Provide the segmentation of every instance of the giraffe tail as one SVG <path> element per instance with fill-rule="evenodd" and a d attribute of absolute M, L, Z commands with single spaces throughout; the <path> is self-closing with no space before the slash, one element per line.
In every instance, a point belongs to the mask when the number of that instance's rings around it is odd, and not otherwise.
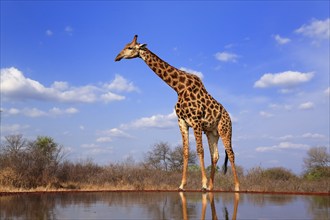
<path fill-rule="evenodd" d="M 223 174 L 226 174 L 227 170 L 228 159 L 228 155 L 226 151 L 225 152 L 225 159 L 224 163 L 222 167 Z"/>

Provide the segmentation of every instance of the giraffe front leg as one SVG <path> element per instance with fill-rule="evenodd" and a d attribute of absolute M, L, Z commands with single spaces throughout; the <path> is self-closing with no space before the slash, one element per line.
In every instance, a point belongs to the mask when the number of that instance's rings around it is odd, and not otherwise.
<path fill-rule="evenodd" d="M 180 131 L 182 136 L 183 146 L 183 168 L 181 185 L 179 186 L 179 190 L 184 190 L 185 184 L 186 186 L 187 178 L 188 161 L 189 155 L 189 135 L 188 126 L 184 120 L 183 119 L 179 119 L 179 123 Z"/>
<path fill-rule="evenodd" d="M 194 133 L 196 141 L 197 153 L 199 157 L 200 163 L 201 172 L 202 178 L 202 190 L 207 190 L 207 180 L 205 168 L 204 161 L 204 151 L 202 141 L 202 131 L 200 126 L 198 126 L 194 128 Z"/>

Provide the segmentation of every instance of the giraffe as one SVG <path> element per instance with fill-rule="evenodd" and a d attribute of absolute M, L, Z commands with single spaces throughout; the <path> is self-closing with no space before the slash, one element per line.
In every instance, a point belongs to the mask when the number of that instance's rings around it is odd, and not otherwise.
<path fill-rule="evenodd" d="M 177 115 L 180 131 L 182 136 L 183 148 L 183 167 L 181 184 L 178 189 L 183 191 L 187 182 L 187 178 L 189 143 L 189 127 L 192 127 L 195 138 L 197 151 L 200 163 L 202 178 L 202 190 L 213 190 L 214 184 L 214 176 L 217 162 L 219 158 L 218 147 L 217 148 L 219 137 L 221 137 L 225 150 L 224 174 L 227 170 L 227 163 L 229 158 L 231 165 L 234 179 L 235 191 L 239 191 L 239 184 L 234 161 L 235 157 L 233 152 L 231 139 L 232 137 L 232 124 L 229 114 L 222 105 L 218 102 L 208 93 L 199 77 L 176 68 L 164 61 L 148 49 L 146 44 L 141 44 L 137 42 L 137 35 L 135 35 L 132 42 L 128 43 L 115 59 L 115 61 L 119 61 L 123 59 L 141 58 L 162 80 L 175 90 L 178 96 L 178 100 L 175 106 L 175 111 Z M 202 133 L 204 132 L 207 138 L 211 157 L 211 170 L 209 182 L 209 188 L 207 188 L 207 180 L 204 162 L 204 150 L 202 140 Z"/>

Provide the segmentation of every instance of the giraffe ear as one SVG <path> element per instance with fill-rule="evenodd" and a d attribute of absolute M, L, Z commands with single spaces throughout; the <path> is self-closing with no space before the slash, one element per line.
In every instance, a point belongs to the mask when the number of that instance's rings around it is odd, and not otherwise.
<path fill-rule="evenodd" d="M 148 44 L 141 44 L 139 48 L 143 50 L 144 49 L 146 49 L 147 45 Z"/>

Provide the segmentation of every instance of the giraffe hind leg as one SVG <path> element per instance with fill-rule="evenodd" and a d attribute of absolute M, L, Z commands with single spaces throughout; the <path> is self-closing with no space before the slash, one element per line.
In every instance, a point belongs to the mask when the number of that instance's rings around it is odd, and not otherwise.
<path fill-rule="evenodd" d="M 223 142 L 225 148 L 226 156 L 229 160 L 230 161 L 233 174 L 234 178 L 235 187 L 235 191 L 239 191 L 239 183 L 235 165 L 235 157 L 234 152 L 232 148 L 232 126 L 230 118 L 228 113 L 226 111 L 219 123 L 218 130 L 218 132 Z M 226 168 L 227 162 L 225 158 L 224 169 L 226 172 Z"/>

